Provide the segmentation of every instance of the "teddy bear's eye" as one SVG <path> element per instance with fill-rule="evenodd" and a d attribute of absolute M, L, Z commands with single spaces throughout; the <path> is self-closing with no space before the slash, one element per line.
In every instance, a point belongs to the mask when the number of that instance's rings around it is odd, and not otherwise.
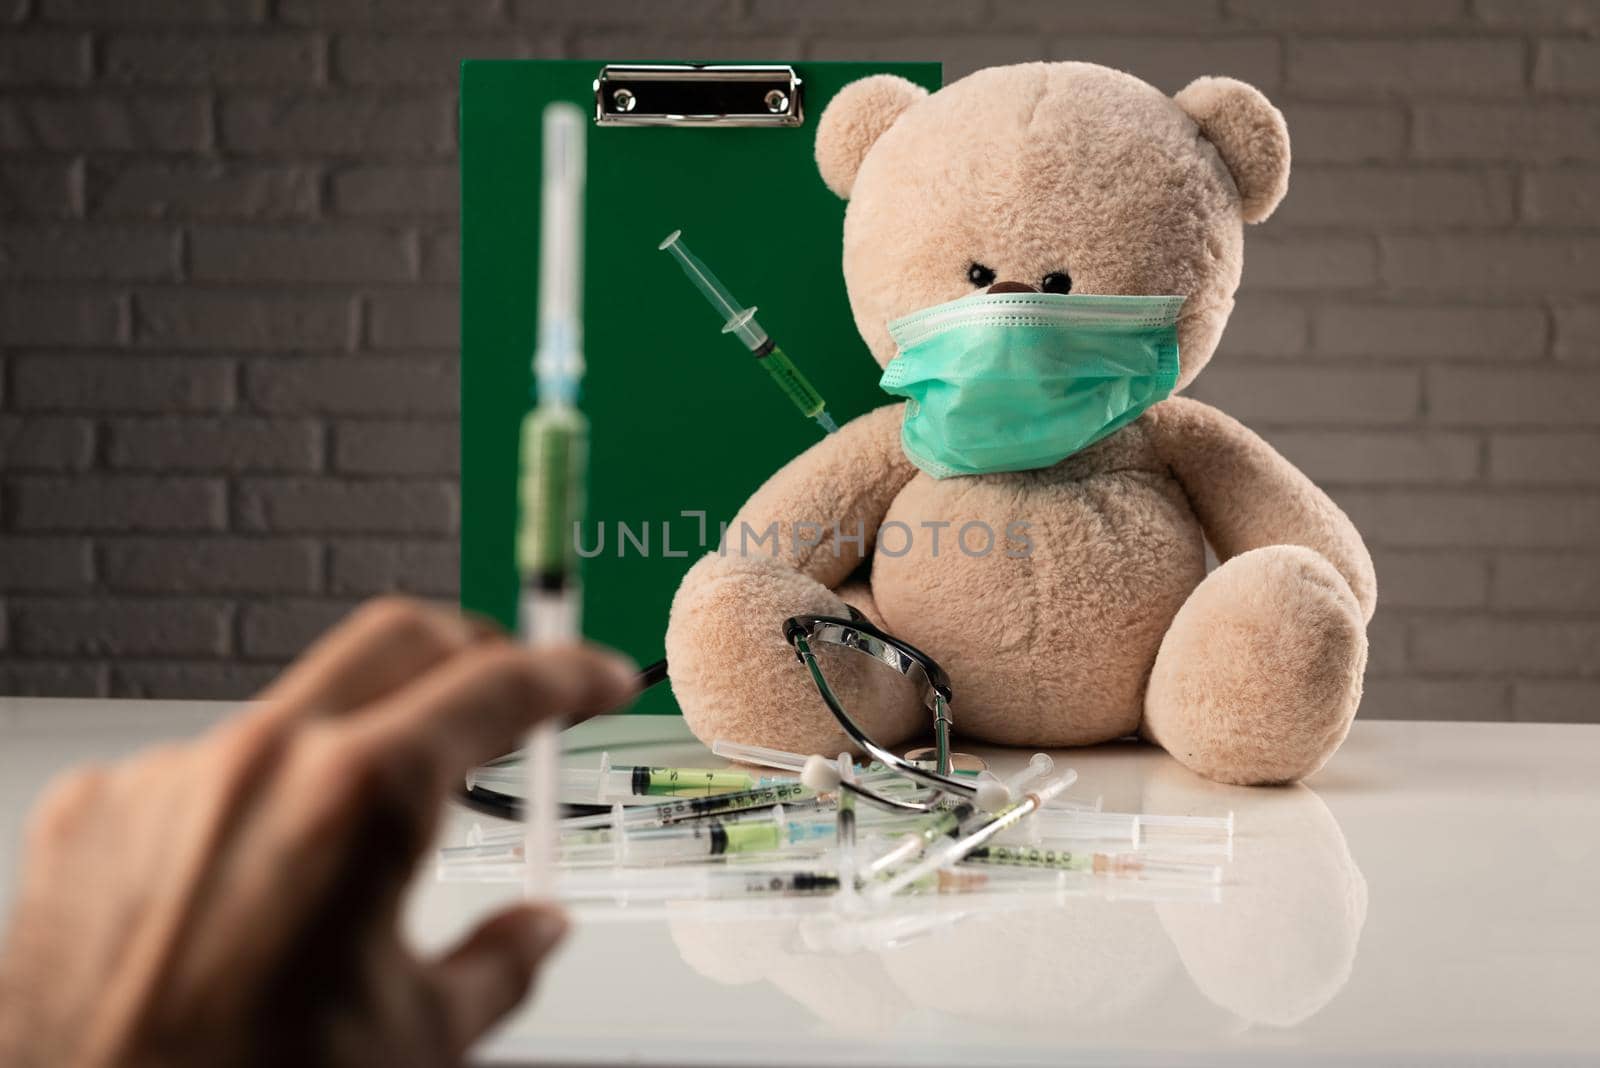
<path fill-rule="evenodd" d="M 1041 291 L 1047 293 L 1065 294 L 1070 292 L 1072 283 L 1069 275 L 1064 272 L 1051 272 L 1043 277 L 1041 284 Z"/>
<path fill-rule="evenodd" d="M 974 262 L 968 267 L 967 276 L 970 283 L 976 287 L 986 287 L 992 284 L 996 278 L 996 271 L 982 264 Z"/>

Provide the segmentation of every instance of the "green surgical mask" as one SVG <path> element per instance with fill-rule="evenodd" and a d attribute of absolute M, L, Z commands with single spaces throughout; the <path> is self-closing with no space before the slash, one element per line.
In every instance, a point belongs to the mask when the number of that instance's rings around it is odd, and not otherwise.
<path fill-rule="evenodd" d="M 892 321 L 888 329 L 899 350 L 879 381 L 885 392 L 909 398 L 902 424 L 902 445 L 910 460 L 935 478 L 1042 468 L 1053 465 L 1119 429 L 1171 394 L 1179 375 L 1176 322 L 1184 296 L 1109 296 L 1029 293 L 1006 293 L 966 297 Z"/>

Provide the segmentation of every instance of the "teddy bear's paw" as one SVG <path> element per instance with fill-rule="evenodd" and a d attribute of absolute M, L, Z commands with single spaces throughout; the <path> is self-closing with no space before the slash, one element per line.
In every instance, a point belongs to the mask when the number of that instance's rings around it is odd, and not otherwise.
<path fill-rule="evenodd" d="M 1360 607 L 1346 582 L 1323 556 L 1305 547 L 1278 545 L 1243 553 L 1214 570 L 1187 599 L 1164 638 L 1146 692 L 1144 733 L 1191 769 L 1218 781 L 1247 785 L 1298 781 L 1318 769 L 1343 741 L 1359 702 L 1368 646 Z"/>
<path fill-rule="evenodd" d="M 835 592 L 777 560 L 761 557 L 724 557 L 712 554 L 699 561 L 687 574 L 673 601 L 666 638 L 670 682 L 689 727 L 707 746 L 720 739 L 810 754 L 835 755 L 853 748 L 818 693 L 806 668 L 797 660 L 781 629 L 790 616 L 809 614 L 848 616 L 849 608 Z M 834 693 L 869 734 L 881 744 L 894 744 L 927 727 L 927 714 L 916 701 L 906 701 L 894 675 L 858 652 L 821 645 L 816 650 Z"/>

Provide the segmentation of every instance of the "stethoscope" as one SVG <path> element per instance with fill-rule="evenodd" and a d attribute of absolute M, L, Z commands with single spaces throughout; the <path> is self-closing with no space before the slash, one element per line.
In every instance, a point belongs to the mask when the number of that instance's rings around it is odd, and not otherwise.
<path fill-rule="evenodd" d="M 816 615 L 790 617 L 783 625 L 784 635 L 800 662 L 805 665 L 822 699 L 849 739 L 881 766 L 944 794 L 955 795 L 965 800 L 976 799 L 978 785 L 954 776 L 950 743 L 952 689 L 947 675 L 931 656 L 871 624 L 852 609 L 850 618 Z M 905 758 L 876 743 L 847 711 L 832 690 L 812 648 L 813 641 L 856 651 L 920 684 L 923 703 L 933 714 L 934 740 L 932 768 L 924 761 Z M 802 771 L 802 782 L 819 791 L 841 788 L 860 798 L 884 808 L 921 813 L 935 812 L 941 807 L 941 797 L 920 801 L 889 797 L 839 772 L 835 764 L 814 756 Z"/>
<path fill-rule="evenodd" d="M 819 792 L 843 790 L 869 803 L 892 810 L 929 814 L 942 808 L 942 795 L 953 795 L 968 801 L 977 799 L 980 785 L 955 776 L 950 745 L 952 689 L 946 672 L 928 654 L 874 626 L 851 607 L 849 618 L 820 615 L 794 616 L 783 622 L 783 634 L 799 662 L 806 667 L 819 694 L 849 740 L 883 768 L 934 790 L 936 796 L 923 801 L 890 796 L 856 780 L 836 763 L 818 755 L 808 760 L 801 776 L 805 785 Z M 923 703 L 933 714 L 934 742 L 931 761 L 905 758 L 876 743 L 848 712 L 829 686 L 812 644 L 833 645 L 860 653 L 920 685 Z M 466 806 L 485 815 L 514 820 L 522 818 L 521 798 L 475 784 L 462 786 L 457 798 Z M 637 676 L 640 693 L 666 680 L 668 665 L 665 657 L 646 666 Z M 586 815 L 610 811 L 610 805 L 563 805 L 563 815 Z"/>
<path fill-rule="evenodd" d="M 475 784 L 464 783 L 457 791 L 456 800 L 464 806 L 480 814 L 506 820 L 518 821 L 522 819 L 522 798 Z M 644 667 L 636 677 L 636 692 L 641 693 L 666 680 L 668 667 L 667 659 L 662 658 Z M 594 815 L 611 811 L 612 805 L 574 804 L 562 802 L 561 816 Z"/>

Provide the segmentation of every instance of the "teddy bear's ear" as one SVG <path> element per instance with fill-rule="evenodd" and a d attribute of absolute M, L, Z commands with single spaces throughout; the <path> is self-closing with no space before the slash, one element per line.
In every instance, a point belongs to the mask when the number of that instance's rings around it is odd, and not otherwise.
<path fill-rule="evenodd" d="M 875 75 L 848 84 L 829 102 L 820 119 L 815 142 L 815 156 L 820 173 L 828 188 L 843 199 L 848 197 L 860 166 L 870 148 L 906 109 L 927 96 L 927 90 L 903 78 L 892 75 Z"/>
<path fill-rule="evenodd" d="M 1284 118 L 1260 91 L 1245 83 L 1226 77 L 1200 77 L 1174 96 L 1175 102 L 1197 123 L 1203 136 L 1215 147 L 1232 176 L 1240 194 L 1242 219 L 1249 224 L 1262 221 L 1269 217 L 1286 192 L 1290 167 L 1290 142 Z"/>

